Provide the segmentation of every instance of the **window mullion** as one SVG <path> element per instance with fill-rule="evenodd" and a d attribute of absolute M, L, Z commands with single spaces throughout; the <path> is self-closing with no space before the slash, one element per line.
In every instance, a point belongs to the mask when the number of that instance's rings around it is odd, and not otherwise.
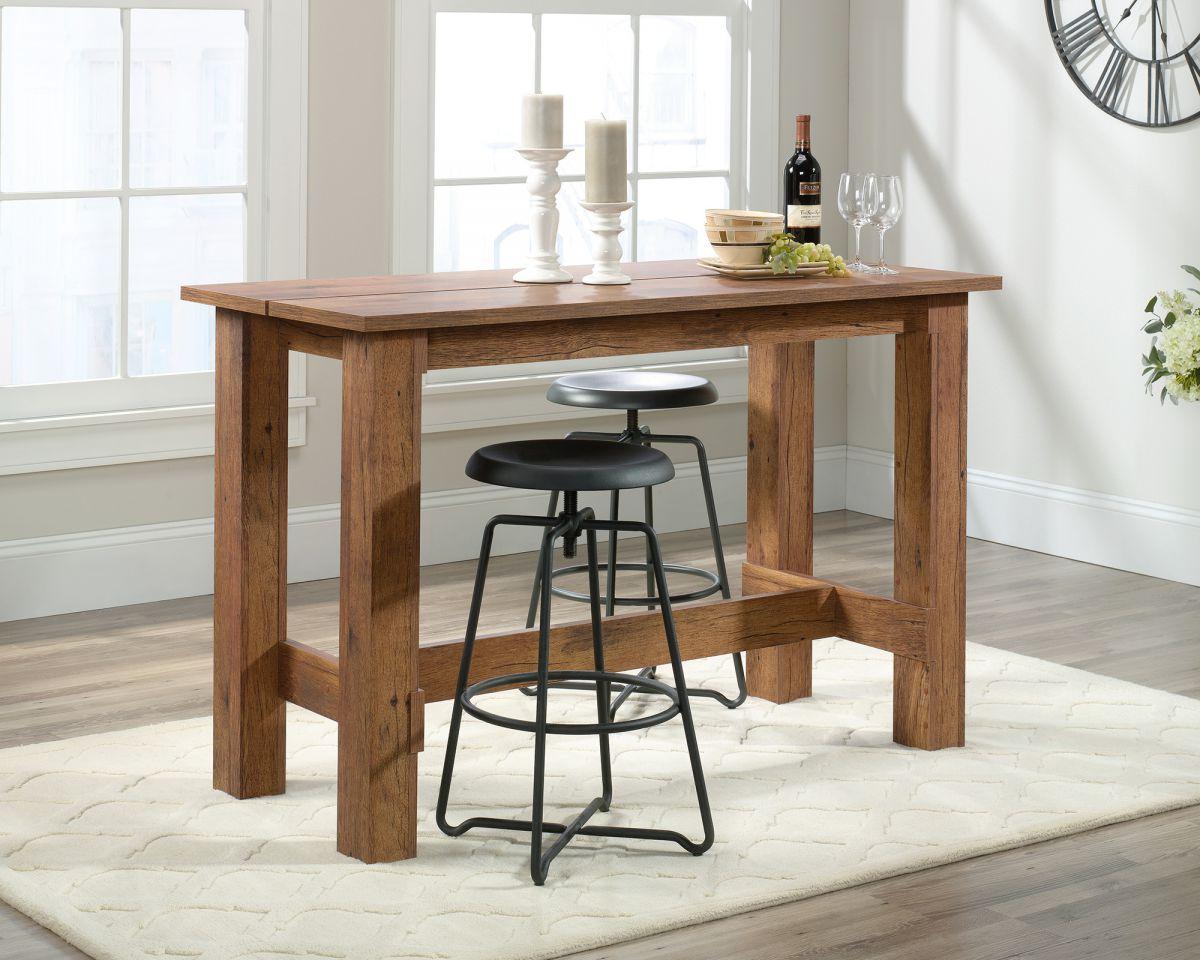
<path fill-rule="evenodd" d="M 638 189 L 640 180 L 639 173 L 640 111 L 640 14 L 630 14 L 633 39 L 632 115 L 629 123 L 631 159 L 630 198 L 634 204 L 630 212 L 630 260 L 635 263 L 638 259 Z"/>
<path fill-rule="evenodd" d="M 121 8 L 122 44 L 121 163 L 119 202 L 121 217 L 120 259 L 119 263 L 120 275 L 117 320 L 117 377 L 128 378 L 128 355 L 129 333 L 128 327 L 130 247 L 130 151 L 131 145 L 130 122 L 131 78 L 131 12 L 129 8 Z"/>

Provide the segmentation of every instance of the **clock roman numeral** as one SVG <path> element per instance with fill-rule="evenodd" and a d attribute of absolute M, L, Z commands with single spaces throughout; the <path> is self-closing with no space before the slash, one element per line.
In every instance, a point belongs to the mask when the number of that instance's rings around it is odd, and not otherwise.
<path fill-rule="evenodd" d="M 1186 61 L 1188 65 L 1191 76 L 1197 88 L 1200 93 L 1200 66 L 1190 51 L 1185 53 Z"/>
<path fill-rule="evenodd" d="M 1109 111 L 1115 111 L 1125 84 L 1125 79 L 1130 59 L 1124 51 L 1114 48 L 1107 61 L 1099 79 L 1093 89 L 1093 93 L 1097 100 Z"/>
<path fill-rule="evenodd" d="M 1054 42 L 1063 60 L 1073 66 L 1096 42 L 1105 36 L 1104 26 L 1098 11 L 1094 7 L 1065 24 L 1053 32 Z"/>
<path fill-rule="evenodd" d="M 1170 124 L 1169 104 L 1162 62 L 1147 63 L 1148 81 L 1148 93 L 1147 122 L 1154 124 Z"/>

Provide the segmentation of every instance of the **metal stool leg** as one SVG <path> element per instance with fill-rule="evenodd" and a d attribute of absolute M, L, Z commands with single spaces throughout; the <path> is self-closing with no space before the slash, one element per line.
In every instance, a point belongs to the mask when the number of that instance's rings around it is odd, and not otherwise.
<path fill-rule="evenodd" d="M 614 615 L 615 609 L 615 578 L 617 562 L 617 534 L 615 530 L 609 533 L 608 550 L 608 561 L 606 571 L 606 598 L 605 615 L 610 617 Z M 610 494 L 610 500 L 609 521 L 616 523 L 619 518 L 619 490 L 613 490 Z"/>
<path fill-rule="evenodd" d="M 686 848 L 694 855 L 700 855 L 712 846 L 715 836 L 714 827 L 690 704 L 690 697 L 686 695 L 679 698 L 680 714 L 683 725 L 704 832 L 703 840 L 699 843 L 692 843 Z M 680 691 L 688 691 L 681 657 L 678 646 L 670 600 L 657 535 L 651 526 L 644 525 L 644 532 L 651 555 L 651 560 L 661 599 L 660 608 L 676 689 Z"/>
<path fill-rule="evenodd" d="M 651 435 L 653 443 L 677 443 L 691 445 L 696 452 L 714 555 L 722 597 L 728 600 L 731 596 L 727 571 L 706 450 L 702 441 L 696 437 L 684 435 Z M 737 691 L 736 697 L 731 698 L 718 691 L 695 688 L 688 691 L 689 696 L 704 696 L 718 701 L 728 708 L 733 709 L 744 703 L 748 695 L 742 657 L 738 652 L 732 655 Z"/>
<path fill-rule="evenodd" d="M 526 628 L 531 630 L 534 625 L 538 607 L 538 600 L 543 582 L 543 566 L 540 556 L 536 567 L 526 623 Z M 550 496 L 547 514 L 548 518 L 556 517 L 559 491 L 553 491 Z"/>
<path fill-rule="evenodd" d="M 647 486 L 644 490 L 644 520 L 647 525 L 653 527 L 654 521 L 653 488 Z M 648 546 L 645 554 L 646 564 L 646 580 L 647 598 L 655 598 L 655 579 Z M 653 611 L 658 604 L 652 603 L 647 605 L 647 610 Z"/>
<path fill-rule="evenodd" d="M 480 550 L 456 689 L 456 695 L 454 699 L 436 811 L 436 822 L 440 829 L 449 836 L 459 836 L 474 824 L 471 818 L 457 825 L 448 824 L 446 813 L 463 712 L 461 696 L 467 686 L 495 528 L 499 525 L 500 518 L 493 518 L 485 527 Z"/>
<path fill-rule="evenodd" d="M 552 591 L 548 588 L 541 590 L 539 620 L 539 640 L 534 766 L 533 802 L 531 818 L 531 876 L 536 885 L 544 885 L 548 860 L 543 860 L 542 845 L 546 740 L 546 729 L 548 702 L 549 637 Z M 539 559 L 543 584 L 549 585 L 552 572 L 553 532 L 548 530 Z M 558 851 L 552 848 L 551 857 Z"/>
<path fill-rule="evenodd" d="M 594 529 L 587 529 L 586 534 L 590 607 L 595 668 L 598 673 L 605 673 L 597 553 L 597 537 Z M 612 798 L 612 780 L 609 735 L 603 732 L 598 735 L 599 743 L 602 784 L 602 801 L 599 808 L 603 812 L 609 810 Z M 598 722 L 610 721 L 612 714 L 609 706 L 610 698 L 610 683 L 606 680 L 599 680 L 596 684 Z"/>

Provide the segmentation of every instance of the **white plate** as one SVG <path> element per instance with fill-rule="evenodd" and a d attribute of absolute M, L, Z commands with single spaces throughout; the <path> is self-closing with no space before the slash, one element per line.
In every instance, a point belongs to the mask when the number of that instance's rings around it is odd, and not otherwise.
<path fill-rule="evenodd" d="M 726 276 L 734 276 L 745 279 L 765 279 L 774 278 L 785 279 L 791 277 L 808 277 L 824 275 L 828 266 L 824 263 L 803 264 L 799 265 L 795 274 L 775 274 L 769 265 L 732 266 L 713 258 L 702 258 L 697 261 L 700 265 Z"/>

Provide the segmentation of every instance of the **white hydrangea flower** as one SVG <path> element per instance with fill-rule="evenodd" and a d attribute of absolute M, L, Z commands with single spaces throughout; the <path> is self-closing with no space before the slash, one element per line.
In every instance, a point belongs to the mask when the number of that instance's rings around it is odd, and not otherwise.
<path fill-rule="evenodd" d="M 1172 326 L 1163 330 L 1160 337 L 1159 346 L 1165 356 L 1165 367 L 1178 376 L 1186 376 L 1200 369 L 1200 314 L 1176 312 L 1176 321 Z"/>
<path fill-rule="evenodd" d="M 1200 382 L 1195 383 L 1185 387 L 1176 377 L 1172 376 L 1165 379 L 1165 385 L 1168 395 L 1172 396 L 1179 400 L 1196 402 L 1200 400 Z"/>

